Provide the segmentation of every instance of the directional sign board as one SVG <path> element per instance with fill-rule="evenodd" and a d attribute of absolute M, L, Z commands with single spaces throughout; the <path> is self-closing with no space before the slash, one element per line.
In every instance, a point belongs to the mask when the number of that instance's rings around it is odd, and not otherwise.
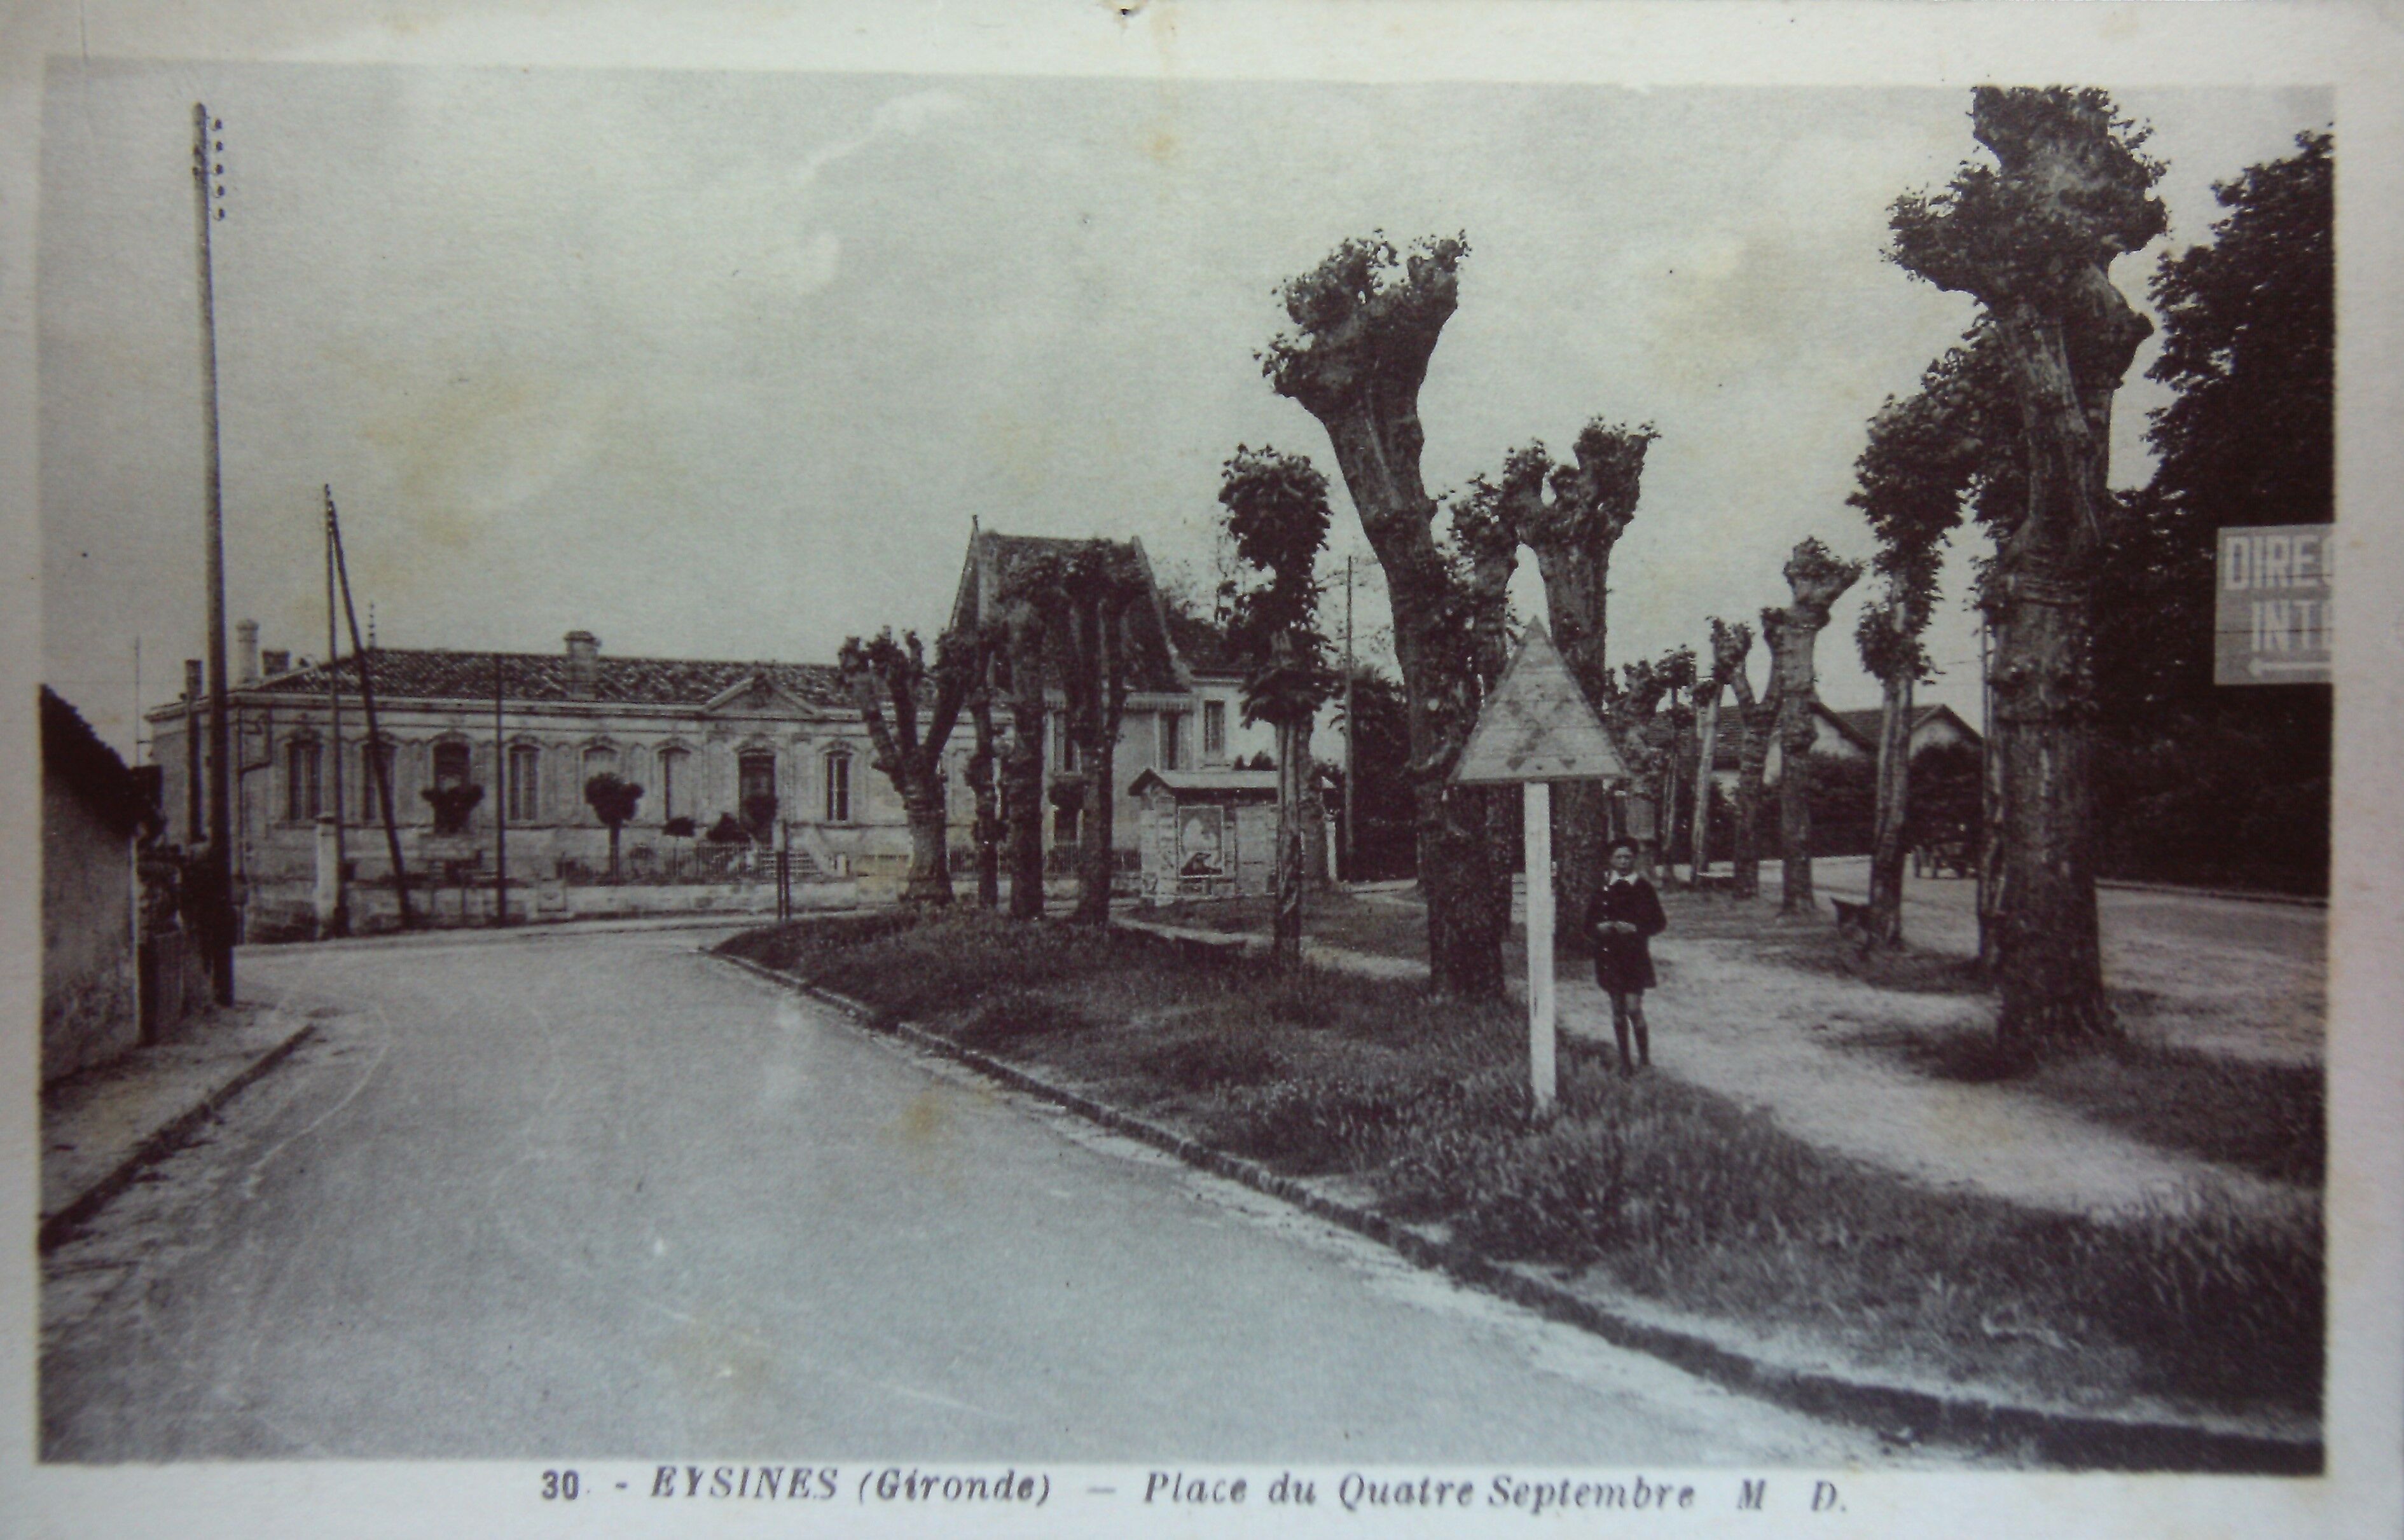
<path fill-rule="evenodd" d="M 2329 682 L 2333 616 L 2332 571 L 2337 554 L 2334 524 L 2223 528 L 2219 533 L 2215 582 L 2215 684 L 2259 685 Z"/>
<path fill-rule="evenodd" d="M 1451 778 L 1457 784 L 1519 784 L 1522 787 L 1531 1095 L 1538 1111 L 1548 1115 L 1557 1102 L 1557 1007 L 1554 959 L 1555 920 L 1550 782 L 1626 778 L 1626 765 L 1562 657 L 1541 626 L 1531 625 L 1497 687 L 1483 707 Z"/>
<path fill-rule="evenodd" d="M 1531 624 L 1497 687 L 1485 705 L 1450 779 L 1459 784 L 1501 784 L 1626 778 L 1628 772 L 1611 735 L 1594 712 L 1563 657 L 1541 626 Z"/>

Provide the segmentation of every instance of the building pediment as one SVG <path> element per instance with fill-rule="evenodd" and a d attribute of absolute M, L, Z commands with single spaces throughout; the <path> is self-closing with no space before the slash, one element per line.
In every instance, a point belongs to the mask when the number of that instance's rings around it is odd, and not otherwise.
<path fill-rule="evenodd" d="M 728 687 L 706 702 L 701 710 L 705 716 L 770 716 L 798 718 L 819 716 L 821 712 L 763 674 L 754 673 Z"/>

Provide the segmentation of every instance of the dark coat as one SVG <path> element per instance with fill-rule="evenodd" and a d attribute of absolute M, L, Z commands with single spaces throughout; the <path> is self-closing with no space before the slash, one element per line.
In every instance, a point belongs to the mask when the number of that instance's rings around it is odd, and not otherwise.
<path fill-rule="evenodd" d="M 1649 881 L 1639 874 L 1623 882 L 1607 880 L 1595 890 L 1586 911 L 1584 930 L 1593 944 L 1597 984 L 1608 992 L 1626 993 L 1656 988 L 1656 977 L 1649 948 L 1649 937 L 1666 929 L 1666 918 L 1656 892 Z M 1600 933 L 1598 927 L 1614 923 L 1636 924 L 1638 934 Z"/>

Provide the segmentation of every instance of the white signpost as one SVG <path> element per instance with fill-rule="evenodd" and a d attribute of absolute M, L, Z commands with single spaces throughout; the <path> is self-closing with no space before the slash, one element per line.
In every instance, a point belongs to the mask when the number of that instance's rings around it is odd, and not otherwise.
<path fill-rule="evenodd" d="M 1475 726 L 1450 779 L 1460 784 L 1521 784 L 1523 791 L 1530 1083 L 1536 1108 L 1548 1114 L 1557 1100 L 1557 1000 L 1554 950 L 1555 926 L 1550 785 L 1554 781 L 1626 779 L 1626 767 L 1607 728 L 1596 715 L 1563 658 L 1541 626 L 1531 624 Z"/>

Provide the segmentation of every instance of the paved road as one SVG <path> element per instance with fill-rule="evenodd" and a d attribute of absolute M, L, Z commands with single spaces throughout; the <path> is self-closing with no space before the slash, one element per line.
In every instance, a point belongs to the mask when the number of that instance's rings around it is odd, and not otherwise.
<path fill-rule="evenodd" d="M 2291 960 L 2319 963 L 2327 948 L 2327 911 L 2317 906 L 2234 898 L 2166 889 L 2104 887 L 2098 890 L 2099 921 L 2107 949 L 2119 940 L 2256 950 Z M 1906 875 L 1907 925 L 1916 918 L 1930 945 L 1955 946 L 1966 952 L 1976 950 L 1976 881 L 1958 878 L 1922 878 Z M 1814 889 L 1851 899 L 1866 897 L 1867 860 L 1859 857 L 1824 859 L 1814 862 Z M 1764 881 L 1774 894 L 1780 887 L 1780 868 L 1775 861 L 1764 863 Z"/>
<path fill-rule="evenodd" d="M 319 1039 L 236 1101 L 210 1141 L 177 1153 L 45 1263 L 42 1412 L 45 1458 L 92 1461 L 266 1457 L 863 1457 L 1368 1462 L 1835 1464 L 1882 1459 L 1873 1441 L 1740 1397 L 1412 1269 L 1365 1242 L 895 1048 L 693 950 L 689 931 L 246 952 L 245 992 L 318 1017 Z"/>

